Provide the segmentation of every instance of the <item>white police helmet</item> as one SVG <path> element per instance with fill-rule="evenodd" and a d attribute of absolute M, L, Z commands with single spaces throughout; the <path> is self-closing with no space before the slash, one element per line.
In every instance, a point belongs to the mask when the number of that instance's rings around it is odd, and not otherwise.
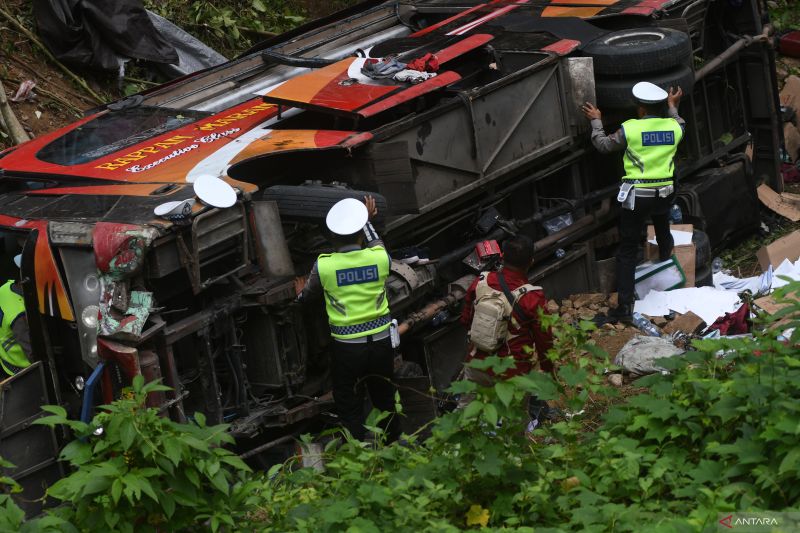
<path fill-rule="evenodd" d="M 665 90 L 650 82 L 640 82 L 633 86 L 632 90 L 634 98 L 639 102 L 643 104 L 657 104 L 666 101 L 669 95 Z"/>
<path fill-rule="evenodd" d="M 368 211 L 364 203 L 359 200 L 352 198 L 345 198 L 336 203 L 329 211 L 326 218 L 326 224 L 329 230 L 335 234 L 340 235 L 351 235 L 356 233 L 362 229 L 368 221 L 369 215 Z"/>

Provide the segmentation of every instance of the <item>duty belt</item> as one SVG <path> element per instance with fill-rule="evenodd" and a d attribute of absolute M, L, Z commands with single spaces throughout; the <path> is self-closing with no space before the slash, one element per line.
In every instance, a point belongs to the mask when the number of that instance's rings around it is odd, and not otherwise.
<path fill-rule="evenodd" d="M 655 197 L 666 198 L 674 192 L 674 185 L 666 185 L 666 186 L 650 188 L 651 187 L 635 187 L 635 195 L 638 197 Z"/>
<path fill-rule="evenodd" d="M 336 326 L 332 324 L 330 326 L 331 332 L 336 335 L 352 335 L 367 332 L 389 324 L 391 321 L 391 316 L 388 314 L 370 321 L 359 324 L 344 326 Z"/>
<path fill-rule="evenodd" d="M 347 339 L 337 338 L 333 339 L 337 342 L 340 342 L 348 344 L 358 344 L 365 343 L 373 341 L 378 341 L 383 340 L 389 338 L 391 334 L 390 329 L 386 329 L 375 334 L 362 336 L 363 337 L 351 338 Z"/>

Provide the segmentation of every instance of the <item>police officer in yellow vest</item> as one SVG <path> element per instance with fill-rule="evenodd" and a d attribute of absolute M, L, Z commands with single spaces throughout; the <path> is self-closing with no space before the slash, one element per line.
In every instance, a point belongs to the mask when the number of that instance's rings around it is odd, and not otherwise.
<path fill-rule="evenodd" d="M 588 102 L 582 106 L 582 111 L 591 122 L 592 129 L 591 138 L 593 144 L 600 153 L 624 151 L 623 157 L 625 173 L 618 198 L 621 203 L 620 227 L 620 245 L 617 255 L 616 268 L 618 295 L 618 306 L 610 311 L 608 316 L 613 321 L 630 321 L 634 299 L 635 269 L 643 231 L 648 218 L 652 219 L 659 248 L 660 261 L 668 260 L 672 253 L 673 241 L 669 227 L 669 212 L 675 196 L 674 175 L 674 158 L 684 133 L 685 122 L 678 114 L 678 107 L 683 93 L 680 87 L 666 91 L 650 82 L 639 82 L 633 88 L 633 95 L 638 107 L 638 118 L 624 122 L 621 129 L 607 136 L 604 130 L 600 110 Z"/>
<path fill-rule="evenodd" d="M 30 342 L 24 303 L 21 288 L 15 280 L 8 280 L 0 289 L 0 365 L 5 375 L 10 376 L 31 364 L 28 358 L 30 352 Z M 21 262 L 21 255 L 17 255 L 13 260 L 19 269 Z"/>
<path fill-rule="evenodd" d="M 303 301 L 316 294 L 323 293 L 333 342 L 331 370 L 334 400 L 342 423 L 354 437 L 363 440 L 365 435 L 364 390 L 366 385 L 372 405 L 381 411 L 394 412 L 395 387 L 392 382 L 394 353 L 390 337 L 391 317 L 384 283 L 390 272 L 391 259 L 369 220 L 378 214 L 374 199 L 367 195 L 364 203 L 353 198 L 341 200 L 332 207 L 326 217 L 326 224 L 333 236 L 336 252 L 319 256 L 298 298 Z M 392 416 L 386 425 L 388 438 L 393 441 L 398 435 L 398 421 Z"/>

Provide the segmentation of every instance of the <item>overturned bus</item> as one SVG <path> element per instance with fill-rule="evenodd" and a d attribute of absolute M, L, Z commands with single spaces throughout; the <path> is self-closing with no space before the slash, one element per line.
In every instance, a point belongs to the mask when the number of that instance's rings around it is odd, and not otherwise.
<path fill-rule="evenodd" d="M 763 6 L 756 0 L 545 0 L 491 1 L 408 0 L 368 1 L 265 42 L 232 61 L 90 111 L 75 124 L 0 153 L 0 233 L 6 258 L 0 259 L 1 277 L 14 280 L 19 274 L 10 258 L 22 253 L 21 280 L 31 333 L 33 365 L 0 383 L 0 455 L 17 465 L 13 473 L 29 501 L 64 473 L 56 456 L 69 435 L 31 424 L 46 403 L 63 405 L 73 417 L 90 418 L 96 406 L 113 400 L 135 375 L 161 380 L 173 390 L 150 396 L 149 404 L 181 422 L 200 410 L 211 423 L 228 422 L 245 455 L 253 457 L 301 430 L 332 406 L 328 375 L 329 332 L 323 308 L 295 305 L 294 278 L 307 272 L 317 254 L 331 250 L 323 231 L 325 211 L 340 198 L 375 194 L 381 211 L 377 227 L 395 258 L 387 284 L 393 316 L 401 323 L 403 360 L 418 364 L 423 374 L 404 378 L 408 428 L 437 415 L 438 403 L 412 390 L 446 389 L 465 356 L 466 336 L 454 316 L 468 285 L 482 265 L 472 253 L 476 243 L 521 232 L 535 239 L 537 263 L 529 276 L 555 298 L 600 287 L 599 261 L 614 245 L 615 196 L 622 162 L 592 150 L 579 104 L 595 100 L 609 130 L 633 114 L 629 88 L 640 80 L 684 88 L 681 112 L 688 124 L 677 162 L 682 216 L 704 231 L 705 246 L 698 245 L 697 280 L 710 275 L 709 250 L 758 227 L 757 182 L 765 181 L 780 191 L 778 101 L 770 29 Z M 160 204 L 194 198 L 194 180 L 208 174 L 222 178 L 236 189 L 236 202 L 226 209 L 195 202 L 187 216 L 175 221 L 153 214 Z M 408 81 L 365 75 L 368 59 L 390 57 L 403 63 L 435 55 L 436 75 Z"/>

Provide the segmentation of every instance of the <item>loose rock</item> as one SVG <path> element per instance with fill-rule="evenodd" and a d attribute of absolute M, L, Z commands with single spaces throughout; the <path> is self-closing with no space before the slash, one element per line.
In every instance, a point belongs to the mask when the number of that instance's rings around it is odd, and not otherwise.
<path fill-rule="evenodd" d="M 608 382 L 613 386 L 618 388 L 622 386 L 623 384 L 623 378 L 622 374 L 612 374 L 608 376 Z"/>
<path fill-rule="evenodd" d="M 546 305 L 546 310 L 550 313 L 556 313 L 559 311 L 559 307 L 558 303 L 554 300 L 549 300 Z"/>
<path fill-rule="evenodd" d="M 593 293 L 591 294 L 583 294 L 573 295 L 570 297 L 572 301 L 574 306 L 577 308 L 590 306 L 592 304 L 599 304 L 605 301 L 605 296 L 601 293 Z"/>

